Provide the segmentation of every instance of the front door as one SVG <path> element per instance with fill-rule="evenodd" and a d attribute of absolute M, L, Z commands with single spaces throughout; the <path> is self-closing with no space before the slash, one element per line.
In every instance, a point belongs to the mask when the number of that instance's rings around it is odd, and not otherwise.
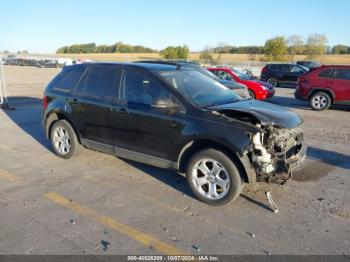
<path fill-rule="evenodd" d="M 122 148 L 156 157 L 173 161 L 171 153 L 175 150 L 178 138 L 184 128 L 183 119 L 184 113 L 180 112 L 172 114 L 164 110 L 152 106 L 156 98 L 167 98 L 175 100 L 172 94 L 165 85 L 164 85 L 155 77 L 147 72 L 130 69 L 125 69 L 122 76 L 120 98 L 126 103 L 120 103 L 116 108 L 114 119 L 114 140 L 116 148 Z"/>

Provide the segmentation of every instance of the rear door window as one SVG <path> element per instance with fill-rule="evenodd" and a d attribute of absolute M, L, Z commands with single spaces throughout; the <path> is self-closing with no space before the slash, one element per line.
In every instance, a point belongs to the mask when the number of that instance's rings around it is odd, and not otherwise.
<path fill-rule="evenodd" d="M 65 69 L 51 82 L 49 86 L 53 89 L 59 91 L 66 92 L 70 92 L 77 84 L 85 70 L 85 68 L 81 66 L 74 66 L 68 69 Z"/>
<path fill-rule="evenodd" d="M 93 98 L 98 100 L 111 101 L 118 96 L 119 85 L 120 77 L 121 73 L 120 66 L 114 65 L 94 65 L 90 66 L 87 72 L 81 80 L 79 84 L 76 89 L 77 94 L 86 97 Z"/>
<path fill-rule="evenodd" d="M 305 71 L 301 68 L 302 67 L 297 66 L 292 66 L 291 71 L 291 72 L 296 73 L 301 73 Z"/>
<path fill-rule="evenodd" d="M 350 80 L 350 69 L 335 69 L 334 72 L 334 77 L 335 79 L 344 80 Z"/>

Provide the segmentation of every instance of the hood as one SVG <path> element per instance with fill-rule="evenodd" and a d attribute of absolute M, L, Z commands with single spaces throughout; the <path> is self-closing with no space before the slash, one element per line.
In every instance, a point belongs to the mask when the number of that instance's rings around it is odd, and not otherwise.
<path fill-rule="evenodd" d="M 226 80 L 220 80 L 222 79 L 218 80 L 221 84 L 227 87 L 232 90 L 239 89 L 246 89 L 247 87 L 243 84 L 232 81 Z"/>
<path fill-rule="evenodd" d="M 262 125 L 276 125 L 285 128 L 294 128 L 300 125 L 303 121 L 301 117 L 297 114 L 286 108 L 276 105 L 269 103 L 256 100 L 244 100 L 233 103 L 215 106 L 209 108 L 219 111 L 224 111 L 231 110 L 237 112 L 242 112 L 251 114 L 255 117 L 260 121 Z"/>
<path fill-rule="evenodd" d="M 250 80 L 250 81 L 261 85 L 269 88 L 271 89 L 274 87 L 272 85 L 266 82 L 258 80 Z"/>

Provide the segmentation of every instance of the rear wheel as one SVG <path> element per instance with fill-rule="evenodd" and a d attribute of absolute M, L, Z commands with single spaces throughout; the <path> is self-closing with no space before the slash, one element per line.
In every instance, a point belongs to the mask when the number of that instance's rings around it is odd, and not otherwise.
<path fill-rule="evenodd" d="M 52 146 L 55 153 L 58 156 L 65 159 L 69 159 L 80 152 L 81 146 L 73 129 L 69 123 L 65 120 L 59 120 L 54 123 L 50 131 L 50 137 Z"/>
<path fill-rule="evenodd" d="M 225 205 L 230 203 L 239 196 L 243 189 L 243 183 L 238 169 L 235 162 L 222 152 L 214 149 L 208 149 L 199 152 L 192 157 L 189 162 L 187 168 L 187 180 L 190 187 L 193 192 L 198 199 L 206 203 L 213 205 Z"/>
<path fill-rule="evenodd" d="M 271 84 L 273 87 L 277 87 L 278 85 L 278 80 L 276 78 L 272 77 L 271 77 L 267 79 L 267 83 Z"/>
<path fill-rule="evenodd" d="M 326 110 L 327 109 L 331 106 L 332 102 L 332 100 L 330 96 L 327 93 L 323 92 L 317 92 L 311 96 L 310 101 L 310 106 L 311 106 L 313 110 L 318 111 Z"/>

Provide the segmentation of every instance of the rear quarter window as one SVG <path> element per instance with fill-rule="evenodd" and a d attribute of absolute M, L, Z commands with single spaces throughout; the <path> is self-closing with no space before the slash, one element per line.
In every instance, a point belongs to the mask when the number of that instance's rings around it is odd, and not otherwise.
<path fill-rule="evenodd" d="M 75 66 L 73 67 L 68 69 L 64 69 L 59 75 L 55 77 L 49 85 L 49 89 L 57 91 L 68 92 L 70 92 L 76 86 L 78 82 L 85 70 L 86 69 L 81 66 Z"/>
<path fill-rule="evenodd" d="M 341 80 L 350 80 L 350 69 L 335 69 L 334 72 L 334 78 Z"/>

